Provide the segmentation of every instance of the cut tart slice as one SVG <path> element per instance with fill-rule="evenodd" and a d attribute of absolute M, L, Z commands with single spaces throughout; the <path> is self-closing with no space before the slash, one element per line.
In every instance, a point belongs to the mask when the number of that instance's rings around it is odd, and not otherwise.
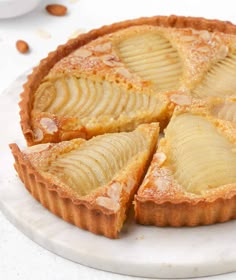
<path fill-rule="evenodd" d="M 159 128 L 159 124 L 152 124 L 140 125 L 136 130 L 129 132 L 106 134 L 92 138 L 91 140 L 77 139 L 66 141 L 56 144 L 49 143 L 36 145 L 20 151 L 16 144 L 11 144 L 12 152 L 15 158 L 15 167 L 21 179 L 24 183 L 26 187 L 36 199 L 52 212 L 67 221 L 77 226 L 97 234 L 101 234 L 111 238 L 117 238 L 125 219 L 134 195 L 137 189 L 155 149 L 157 143 Z"/>
<path fill-rule="evenodd" d="M 175 113 L 165 131 L 165 136 L 161 139 L 160 144 L 151 164 L 147 174 L 135 198 L 135 210 L 136 220 L 142 224 L 148 224 L 160 226 L 193 226 L 211 224 L 219 222 L 224 222 L 236 218 L 236 135 L 236 126 L 233 122 L 217 118 L 198 107 L 191 109 L 189 108 L 179 108 Z"/>

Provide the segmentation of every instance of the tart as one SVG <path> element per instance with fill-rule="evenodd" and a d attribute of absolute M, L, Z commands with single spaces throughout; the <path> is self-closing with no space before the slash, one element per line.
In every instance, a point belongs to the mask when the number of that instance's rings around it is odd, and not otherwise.
<path fill-rule="evenodd" d="M 75 139 L 68 141 L 64 141 L 56 144 L 50 143 L 41 144 L 29 147 L 21 151 L 15 143 L 11 145 L 12 152 L 16 160 L 15 167 L 22 181 L 33 196 L 52 212 L 65 220 L 91 232 L 104 235 L 111 238 L 117 238 L 124 221 L 131 202 L 143 176 L 157 143 L 159 127 L 158 124 L 152 124 L 140 125 L 137 129 L 132 132 L 106 134 L 94 137 L 87 141 L 83 139 Z"/>
<path fill-rule="evenodd" d="M 236 26 L 228 22 L 198 18 L 171 16 L 156 16 L 117 23 L 83 34 L 61 46 L 42 60 L 29 77 L 19 102 L 22 132 L 30 149 L 22 152 L 14 143 L 11 147 L 16 160 L 16 169 L 22 180 L 35 198 L 52 211 L 64 219 L 90 231 L 110 237 L 117 237 L 133 196 L 141 182 L 153 150 L 158 133 L 157 125 L 151 124 L 159 122 L 160 130 L 166 128 L 164 138 L 161 142 L 135 199 L 136 220 L 141 224 L 168 225 L 174 226 L 210 224 L 235 218 L 235 182 L 234 159 L 236 108 Z M 58 172 L 58 166 L 53 173 L 43 171 L 39 158 L 43 156 L 47 169 L 50 165 L 45 155 L 59 163 L 56 156 L 87 145 L 87 156 L 91 155 L 93 147 L 89 145 L 98 139 L 119 138 L 124 149 L 131 149 L 123 141 L 122 135 L 145 132 L 149 134 L 150 142 L 146 139 L 146 147 L 148 151 L 145 157 L 134 148 L 134 154 L 127 152 L 127 161 L 133 162 L 135 156 L 140 155 L 139 167 L 130 168 L 125 164 L 111 174 L 114 162 L 123 156 L 124 151 L 120 150 L 103 161 L 105 173 L 111 175 L 108 180 L 94 186 L 94 181 L 80 177 L 79 181 L 85 182 L 79 190 L 73 185 L 77 174 L 85 172 L 82 164 L 73 165 L 78 169 L 68 172 L 63 160 L 62 172 Z M 114 210 L 95 203 L 97 193 L 103 202 L 112 200 L 114 193 L 113 182 L 124 182 L 127 186 L 131 173 L 135 178 L 135 186 L 131 188 L 123 200 L 123 186 L 121 193 L 121 205 Z M 209 151 L 217 153 L 222 161 L 229 162 L 227 167 L 215 156 L 207 157 Z M 198 132 L 198 125 L 204 132 L 200 140 Z M 116 198 L 115 205 L 119 205 Z"/>
<path fill-rule="evenodd" d="M 236 218 L 236 210 L 235 206 L 236 200 L 236 123 L 226 119 L 224 115 L 224 109 L 235 105 L 234 103 L 225 105 L 218 102 L 197 107 L 197 101 L 194 106 L 186 108 L 177 107 L 170 122 L 165 130 L 165 136 L 161 139 L 158 147 L 146 176 L 135 198 L 135 210 L 136 220 L 142 224 L 148 224 L 162 226 L 192 226 L 210 224 L 227 221 Z M 209 114 L 209 107 L 214 108 L 220 108 L 219 113 Z"/>

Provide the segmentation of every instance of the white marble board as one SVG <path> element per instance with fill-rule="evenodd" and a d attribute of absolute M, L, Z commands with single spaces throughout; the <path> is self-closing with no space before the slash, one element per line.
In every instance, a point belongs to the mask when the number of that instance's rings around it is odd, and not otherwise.
<path fill-rule="evenodd" d="M 1 129 L 0 148 L 0 209 L 13 224 L 30 238 L 45 248 L 63 257 L 90 267 L 122 274 L 144 277 L 178 278 L 207 276 L 236 271 L 236 221 L 209 226 L 190 228 L 166 228 L 146 227 L 135 224 L 131 219 L 125 225 L 119 240 L 112 240 L 89 233 L 65 222 L 52 214 L 31 197 L 25 189 L 16 174 L 13 167 L 13 159 L 8 144 L 14 142 L 25 148 L 25 142 L 22 135 L 19 123 L 19 115 L 18 102 L 22 84 L 25 79 L 24 74 L 7 90 L 0 95 L 0 125 Z"/>

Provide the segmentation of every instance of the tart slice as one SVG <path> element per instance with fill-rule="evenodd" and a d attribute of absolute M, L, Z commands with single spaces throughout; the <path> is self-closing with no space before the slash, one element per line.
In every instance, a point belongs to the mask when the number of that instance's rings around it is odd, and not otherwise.
<path fill-rule="evenodd" d="M 81 139 L 76 139 L 55 144 L 49 143 L 36 145 L 20 151 L 16 144 L 10 144 L 15 160 L 15 168 L 26 187 L 33 196 L 41 203 L 52 212 L 67 221 L 74 224 L 79 227 L 90 231 L 97 234 L 101 234 L 111 238 L 117 238 L 132 200 L 154 151 L 157 143 L 159 128 L 159 124 L 154 124 L 140 125 L 135 131 L 124 133 L 105 134 L 95 137 L 88 141 Z"/>
<path fill-rule="evenodd" d="M 236 126 L 233 122 L 217 118 L 205 111 L 203 107 L 201 108 L 178 108 L 175 113 L 165 131 L 165 136 L 161 140 L 157 151 L 155 154 L 147 174 L 135 198 L 135 212 L 137 223 L 161 226 L 193 226 L 211 224 L 219 222 L 224 222 L 236 218 L 236 135 Z"/>

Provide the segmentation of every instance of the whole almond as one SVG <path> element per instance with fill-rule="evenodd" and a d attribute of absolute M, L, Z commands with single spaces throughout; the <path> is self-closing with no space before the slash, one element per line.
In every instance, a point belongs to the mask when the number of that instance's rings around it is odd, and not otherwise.
<path fill-rule="evenodd" d="M 55 4 L 49 4 L 51 5 L 47 5 L 46 8 L 47 12 L 52 15 L 57 16 L 64 16 L 67 12 L 67 7 L 63 6 L 65 5 Z"/>
<path fill-rule="evenodd" d="M 16 43 L 16 47 L 19 52 L 22 53 L 27 53 L 29 51 L 29 47 L 28 43 L 22 40 L 18 40 Z"/>

